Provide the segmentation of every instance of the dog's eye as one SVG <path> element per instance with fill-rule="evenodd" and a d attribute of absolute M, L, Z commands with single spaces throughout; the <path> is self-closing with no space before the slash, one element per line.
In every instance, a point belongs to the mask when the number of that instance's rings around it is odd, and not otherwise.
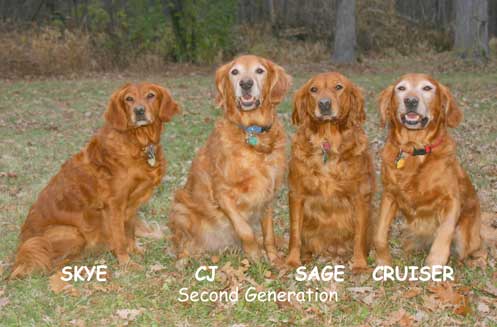
<path fill-rule="evenodd" d="M 128 102 L 130 102 L 134 101 L 134 98 L 130 96 L 129 96 L 124 99 Z"/>
<path fill-rule="evenodd" d="M 263 74 L 264 72 L 265 71 L 261 68 L 257 68 L 256 71 L 257 74 Z"/>
<path fill-rule="evenodd" d="M 405 91 L 406 89 L 406 87 L 404 86 L 401 86 L 397 87 L 397 90 L 401 91 Z"/>
<path fill-rule="evenodd" d="M 237 75 L 239 73 L 238 69 L 233 69 L 231 72 L 232 75 Z"/>
<path fill-rule="evenodd" d="M 424 91 L 428 91 L 432 90 L 432 87 L 428 85 L 426 86 L 424 86 L 423 89 Z"/>
<path fill-rule="evenodd" d="M 154 98 L 155 96 L 155 94 L 153 93 L 148 93 L 147 96 L 148 99 Z"/>
<path fill-rule="evenodd" d="M 336 90 L 340 90 L 343 89 L 343 86 L 339 84 L 338 83 L 335 87 Z"/>
<path fill-rule="evenodd" d="M 316 93 L 318 90 L 318 88 L 316 87 L 311 87 L 310 91 L 313 93 Z"/>

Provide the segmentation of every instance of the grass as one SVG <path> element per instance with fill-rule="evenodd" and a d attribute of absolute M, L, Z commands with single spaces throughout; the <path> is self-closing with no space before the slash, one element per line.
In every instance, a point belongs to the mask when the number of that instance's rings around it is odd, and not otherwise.
<path fill-rule="evenodd" d="M 146 256 L 133 258 L 145 268 L 138 272 L 125 272 L 118 269 L 115 259 L 109 254 L 86 258 L 74 264 L 81 265 L 107 264 L 112 276 L 106 284 L 94 281 L 73 283 L 79 295 L 73 296 L 52 292 L 47 275 L 6 283 L 6 278 L 15 252 L 20 226 L 38 193 L 67 158 L 81 149 L 90 136 L 102 123 L 102 114 L 112 91 L 129 80 L 149 80 L 167 86 L 183 109 L 183 114 L 167 125 L 162 141 L 169 164 L 167 177 L 150 202 L 139 211 L 146 221 L 155 221 L 165 226 L 173 191 L 184 183 L 194 152 L 204 143 L 221 111 L 213 106 L 214 90 L 212 74 L 165 76 L 106 76 L 97 78 L 0 81 L 0 239 L 0 326 L 30 326 L 73 325 L 82 326 L 131 324 L 149 326 L 224 326 L 237 324 L 246 326 L 401 325 L 482 325 L 497 326 L 496 298 L 484 290 L 490 285 L 496 287 L 495 258 L 489 257 L 487 266 L 469 268 L 452 262 L 456 272 L 455 288 L 469 300 L 469 313 L 462 315 L 454 313 L 455 306 L 441 301 L 427 283 L 384 283 L 372 281 L 369 275 L 354 276 L 347 270 L 344 283 L 296 282 L 292 272 L 279 271 L 264 262 L 247 266 L 239 252 L 234 251 L 218 254 L 218 258 L 205 257 L 191 261 L 184 267 L 176 266 L 167 240 L 142 240 L 146 250 Z M 465 113 L 463 125 L 452 131 L 459 144 L 458 154 L 478 190 L 484 212 L 497 211 L 497 124 L 495 120 L 497 104 L 497 73 L 483 70 L 464 72 L 443 72 L 435 75 L 453 90 Z M 294 304 L 286 303 L 240 302 L 235 304 L 217 303 L 182 303 L 177 300 L 180 288 L 217 291 L 236 286 L 238 281 L 243 289 L 255 283 L 262 289 L 297 290 L 312 287 L 338 290 L 339 302 Z M 368 118 L 365 126 L 379 167 L 377 151 L 384 140 L 385 132 L 379 128 L 375 99 L 380 90 L 395 80 L 404 71 L 393 67 L 365 72 L 352 68 L 344 68 L 344 72 L 363 89 L 366 97 Z M 288 225 L 288 207 L 285 187 L 278 197 L 275 209 L 276 229 L 280 239 L 286 240 Z M 213 283 L 197 282 L 193 274 L 199 265 L 212 263 L 213 259 L 219 267 L 225 267 Z M 405 257 L 399 246 L 396 230 L 392 242 L 396 265 L 422 265 L 423 255 Z M 289 95 L 278 110 L 290 136 L 294 131 L 290 124 L 291 103 Z M 294 90 L 315 73 L 300 67 L 294 77 Z M 122 314 L 122 309 L 138 310 L 135 318 Z M 405 296 L 408 289 L 419 289 L 419 294 L 411 297 Z M 438 301 L 439 307 L 430 306 L 431 301 Z M 286 241 L 280 250 L 286 254 Z M 234 271 L 225 266 L 230 261 Z"/>

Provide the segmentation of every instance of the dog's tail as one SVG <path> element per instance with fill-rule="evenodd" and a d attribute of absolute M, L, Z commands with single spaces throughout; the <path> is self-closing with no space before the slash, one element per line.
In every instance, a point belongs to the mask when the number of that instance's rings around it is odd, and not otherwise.
<path fill-rule="evenodd" d="M 51 263 L 53 255 L 53 249 L 49 240 L 43 236 L 36 236 L 27 240 L 21 244 L 17 252 L 13 270 L 9 278 L 12 279 L 21 278 L 36 272 L 48 272 L 51 268 Z"/>
<path fill-rule="evenodd" d="M 33 273 L 47 273 L 51 271 L 57 262 L 62 262 L 63 260 L 73 258 L 79 255 L 85 247 L 86 242 L 83 236 L 76 227 L 64 225 L 52 225 L 41 235 L 34 236 L 22 242 L 18 249 L 12 272 L 9 279 L 22 278 Z"/>

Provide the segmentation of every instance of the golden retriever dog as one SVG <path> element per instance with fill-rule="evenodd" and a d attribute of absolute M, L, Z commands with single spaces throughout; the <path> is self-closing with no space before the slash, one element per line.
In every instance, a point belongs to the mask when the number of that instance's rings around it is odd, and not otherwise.
<path fill-rule="evenodd" d="M 113 252 L 122 266 L 130 263 L 130 252 L 136 251 L 135 235 L 136 213 L 139 207 L 149 199 L 154 189 L 161 181 L 165 173 L 166 163 L 160 142 L 164 122 L 169 121 L 178 111 L 178 107 L 166 89 L 154 84 L 128 84 L 122 87 L 113 94 L 105 116 L 105 124 L 90 140 L 83 150 L 64 163 L 59 171 L 41 192 L 29 212 L 20 232 L 20 243 L 10 278 L 22 277 L 35 272 L 48 272 L 81 255 L 83 251 L 98 248 L 104 248 Z"/>
<path fill-rule="evenodd" d="M 301 255 L 306 261 L 313 255 L 327 254 L 333 256 L 340 256 L 353 253 L 353 271 L 360 271 L 367 268 L 368 245 L 368 231 L 374 187 L 374 172 L 367 137 L 362 127 L 365 120 L 364 101 L 363 96 L 359 88 L 342 75 L 335 72 L 318 74 L 305 83 L 295 94 L 292 120 L 298 129 L 293 139 L 289 172 L 289 200 L 291 231 L 287 264 L 294 266 L 301 266 Z"/>
<path fill-rule="evenodd" d="M 241 244 L 246 255 L 253 260 L 260 260 L 261 254 L 256 236 L 260 222 L 264 241 L 264 245 L 267 256 L 271 261 L 278 259 L 273 231 L 273 201 L 282 182 L 286 167 L 285 150 L 286 136 L 282 125 L 277 116 L 276 107 L 282 100 L 290 85 L 291 79 L 281 67 L 264 58 L 245 54 L 219 68 L 216 73 L 217 102 L 224 112 L 223 117 L 218 120 L 206 143 L 196 154 L 186 184 L 176 192 L 169 219 L 169 225 L 176 254 L 178 259 L 227 248 Z"/>
<path fill-rule="evenodd" d="M 456 154 L 456 143 L 448 132 L 448 127 L 456 128 L 462 120 L 462 113 L 448 88 L 426 74 L 407 74 L 383 91 L 379 99 L 382 125 L 388 124 L 389 128 L 387 140 L 381 154 L 382 160 L 382 178 L 383 190 L 379 220 L 375 237 L 376 259 L 378 265 L 391 265 L 392 261 L 388 246 L 389 228 L 398 210 L 402 213 L 406 220 L 407 226 L 404 247 L 407 251 L 423 249 L 431 244 L 431 248 L 425 262 L 429 266 L 447 264 L 452 247 L 460 260 L 477 253 L 481 246 L 480 229 L 480 208 L 477 194 L 467 174 L 458 162 Z"/>

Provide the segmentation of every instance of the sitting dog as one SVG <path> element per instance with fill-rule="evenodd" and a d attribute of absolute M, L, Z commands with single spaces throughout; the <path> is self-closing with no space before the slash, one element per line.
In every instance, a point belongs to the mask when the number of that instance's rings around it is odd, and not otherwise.
<path fill-rule="evenodd" d="M 276 108 L 283 98 L 290 85 L 290 78 L 281 67 L 264 58 L 249 55 L 237 58 L 219 68 L 216 73 L 217 99 L 218 104 L 224 111 L 223 117 L 217 121 L 215 128 L 205 144 L 198 152 L 194 160 L 185 186 L 176 192 L 169 219 L 169 225 L 176 254 L 178 259 L 208 251 L 215 251 L 241 244 L 246 255 L 253 260 L 258 260 L 261 255 L 255 233 L 261 223 L 265 250 L 269 259 L 273 261 L 277 259 L 272 219 L 273 201 L 282 182 L 286 166 L 285 151 L 286 138 L 283 127 L 277 117 Z"/>
<path fill-rule="evenodd" d="M 368 242 L 368 229 L 371 211 L 371 203 L 374 190 L 374 172 L 367 137 L 362 127 L 365 120 L 364 101 L 361 91 L 343 75 L 333 72 L 318 75 L 312 78 L 297 91 L 294 99 L 293 122 L 298 128 L 292 144 L 292 154 L 289 166 L 289 199 L 291 230 L 287 264 L 294 266 L 301 266 L 301 254 L 305 260 L 313 255 L 328 254 L 333 256 L 346 254 L 353 246 L 353 271 L 360 271 L 367 268 Z"/>
<path fill-rule="evenodd" d="M 406 250 L 423 249 L 431 244 L 431 248 L 425 262 L 428 266 L 443 265 L 448 262 L 451 246 L 459 259 L 463 260 L 470 255 L 476 255 L 481 246 L 480 229 L 480 209 L 478 197 L 468 175 L 461 166 L 456 157 L 456 143 L 448 132 L 448 127 L 456 128 L 462 120 L 462 113 L 448 88 L 426 74 L 406 74 L 382 92 L 379 99 L 382 125 L 389 124 L 388 138 L 382 152 L 382 176 L 383 190 L 379 220 L 375 237 L 376 259 L 378 265 L 391 265 L 392 261 L 388 247 L 388 238 L 389 228 L 398 210 L 404 215 L 408 226 L 404 246 Z"/>
<path fill-rule="evenodd" d="M 101 248 L 113 251 L 122 266 L 130 263 L 129 253 L 137 250 L 135 236 L 136 213 L 140 205 L 148 201 L 154 189 L 162 180 L 166 167 L 160 140 L 164 122 L 169 121 L 178 111 L 178 107 L 167 90 L 157 85 L 145 84 L 127 84 L 113 94 L 108 108 L 105 114 L 105 124 L 91 139 L 84 149 L 64 163 L 59 171 L 42 191 L 33 205 L 21 230 L 20 243 L 10 278 L 24 277 L 34 272 L 47 272 L 79 256 L 86 250 Z"/>

